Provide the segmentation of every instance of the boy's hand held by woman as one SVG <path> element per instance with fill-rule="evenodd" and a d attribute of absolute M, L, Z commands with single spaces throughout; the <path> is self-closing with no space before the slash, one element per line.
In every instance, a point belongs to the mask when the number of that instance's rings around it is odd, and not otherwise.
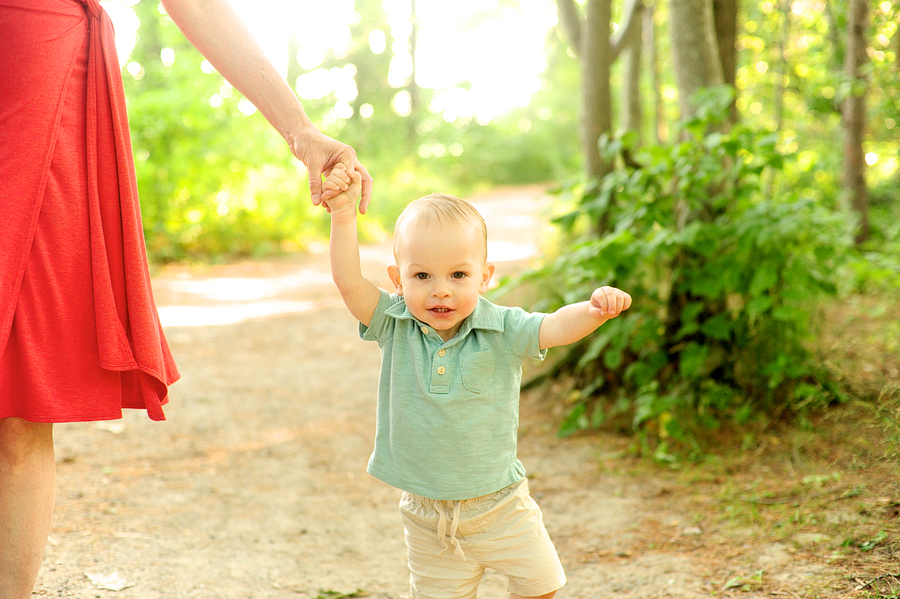
<path fill-rule="evenodd" d="M 322 201 L 323 206 L 330 212 L 340 211 L 355 215 L 356 209 L 356 203 L 359 198 L 362 184 L 362 176 L 357 170 L 349 170 L 341 163 L 337 163 L 323 184 Z"/>

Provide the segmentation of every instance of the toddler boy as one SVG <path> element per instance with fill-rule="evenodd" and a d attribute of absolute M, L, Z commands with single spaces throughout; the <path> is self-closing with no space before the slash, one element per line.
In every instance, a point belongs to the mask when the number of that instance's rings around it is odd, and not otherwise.
<path fill-rule="evenodd" d="M 576 342 L 631 306 L 630 295 L 610 286 L 596 289 L 588 301 L 566 306 L 551 314 L 528 313 L 521 309 L 496 306 L 484 298 L 495 269 L 487 260 L 487 235 L 484 220 L 472 205 L 453 196 L 434 194 L 412 202 L 399 217 L 395 228 L 394 263 L 387 268 L 395 293 L 381 290 L 361 274 L 356 219 L 361 175 L 338 166 L 326 180 L 324 197 L 331 213 L 331 262 L 333 278 L 349 310 L 360 323 L 361 338 L 378 342 L 382 353 L 375 447 L 366 470 L 375 477 L 403 491 L 400 509 L 405 528 L 412 598 L 474 598 L 485 567 L 507 575 L 511 597 L 540 597 L 550 599 L 565 582 L 563 568 L 543 523 L 541 511 L 529 494 L 525 471 L 516 454 L 521 366 L 526 358 L 543 358 L 547 348 Z"/>

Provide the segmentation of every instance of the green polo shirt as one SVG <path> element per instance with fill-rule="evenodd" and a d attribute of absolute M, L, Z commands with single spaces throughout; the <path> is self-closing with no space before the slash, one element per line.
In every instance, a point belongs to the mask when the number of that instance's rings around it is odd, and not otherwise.
<path fill-rule="evenodd" d="M 543 359 L 546 352 L 539 349 L 539 329 L 545 313 L 528 313 L 519 308 L 497 306 L 482 297 L 473 312 L 450 341 L 444 342 L 436 331 L 414 318 L 401 297 L 382 290 L 380 300 L 368 327 L 360 325 L 361 339 L 377 341 L 383 356 L 379 383 L 375 448 L 367 467 L 369 474 L 397 488 L 432 499 L 458 500 L 484 496 L 521 480 L 525 472 L 516 452 L 522 364 L 526 358 Z"/>

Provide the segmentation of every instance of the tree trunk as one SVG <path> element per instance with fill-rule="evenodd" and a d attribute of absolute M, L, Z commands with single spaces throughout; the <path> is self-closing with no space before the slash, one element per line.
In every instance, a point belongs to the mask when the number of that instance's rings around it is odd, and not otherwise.
<path fill-rule="evenodd" d="M 724 76 L 715 37 L 712 0 L 678 0 L 669 3 L 670 17 L 670 32 L 674 72 L 679 94 L 679 103 L 682 121 L 695 115 L 696 109 L 692 100 L 692 95 L 700 89 L 724 83 Z"/>
<path fill-rule="evenodd" d="M 791 6 L 792 0 L 781 0 L 782 35 L 778 42 L 779 56 L 778 62 L 774 72 L 778 80 L 775 82 L 774 111 L 774 116 L 776 131 L 780 131 L 782 127 L 784 111 L 785 79 L 789 70 L 788 60 L 786 48 L 788 37 L 790 33 L 790 24 Z"/>
<path fill-rule="evenodd" d="M 582 53 L 581 36 L 582 38 L 582 24 L 577 5 L 574 0 L 557 0 L 558 18 L 567 42 L 575 54 L 580 58 Z"/>
<path fill-rule="evenodd" d="M 653 131 L 655 143 L 659 144 L 668 138 L 668 124 L 664 112 L 664 104 L 661 89 L 654 20 L 655 3 L 645 7 L 643 21 L 643 34 L 644 52 L 649 68 L 654 106 L 654 124 Z"/>
<path fill-rule="evenodd" d="M 600 137 L 612 130 L 610 75 L 610 67 L 612 61 L 610 39 L 611 5 L 609 0 L 588 0 L 581 38 L 581 50 L 580 55 L 582 99 L 582 143 L 585 160 L 585 171 L 588 178 L 593 179 L 601 178 L 610 172 L 610 166 L 600 155 L 598 144 Z"/>
<path fill-rule="evenodd" d="M 621 113 L 621 127 L 626 131 L 632 131 L 638 134 L 639 144 L 643 139 L 643 118 L 640 86 L 642 69 L 643 29 L 643 13 L 645 9 L 640 0 L 628 0 L 630 5 L 626 10 L 634 10 L 638 11 L 633 16 L 638 24 L 625 34 L 624 60 Z"/>
<path fill-rule="evenodd" d="M 739 5 L 739 0 L 713 0 L 714 38 L 719 55 L 724 83 L 736 90 L 737 56 L 736 42 L 737 38 L 737 24 Z M 736 97 L 730 107 L 730 121 L 735 124 L 738 119 Z"/>
<path fill-rule="evenodd" d="M 870 232 L 868 218 L 869 195 L 865 179 L 865 156 L 863 146 L 866 124 L 866 110 L 867 80 L 861 69 L 866 59 L 866 33 L 868 21 L 868 13 L 867 0 L 851 0 L 849 9 L 848 30 L 844 68 L 846 78 L 850 85 L 850 93 L 844 100 L 842 110 L 844 134 L 843 180 L 844 193 L 848 198 L 852 210 L 856 212 L 860 220 L 856 238 L 857 244 L 867 240 Z"/>

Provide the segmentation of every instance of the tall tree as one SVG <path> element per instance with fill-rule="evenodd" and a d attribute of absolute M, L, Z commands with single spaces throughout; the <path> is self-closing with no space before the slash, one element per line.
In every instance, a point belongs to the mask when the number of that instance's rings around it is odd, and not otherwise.
<path fill-rule="evenodd" d="M 626 0 L 626 13 L 632 15 L 635 21 L 635 25 L 629 28 L 626 24 L 627 36 L 623 38 L 624 47 L 622 53 L 624 63 L 622 89 L 621 116 L 621 125 L 623 130 L 637 132 L 639 141 L 643 136 L 643 122 L 642 99 L 640 88 L 643 59 L 643 36 L 653 33 L 652 29 L 644 31 L 643 11 L 648 11 L 640 0 Z"/>
<path fill-rule="evenodd" d="M 866 53 L 868 17 L 868 0 L 850 0 L 846 50 L 845 54 L 844 73 L 849 85 L 849 92 L 842 105 L 842 123 L 844 131 L 843 188 L 851 207 L 857 214 L 860 220 L 856 241 L 860 243 L 868 239 L 870 232 L 868 217 L 869 193 L 865 178 L 865 156 L 863 145 L 866 127 L 866 100 L 868 83 L 863 67 L 866 61 Z"/>
<path fill-rule="evenodd" d="M 784 97 L 786 89 L 785 79 L 788 75 L 789 70 L 787 49 L 787 45 L 790 34 L 791 14 L 791 8 L 792 0 L 781 0 L 780 5 L 781 30 L 782 34 L 778 41 L 778 58 L 775 70 L 776 75 L 774 101 L 774 117 L 776 130 L 781 130 L 784 118 Z"/>
<path fill-rule="evenodd" d="M 633 2 L 623 25 L 613 39 L 610 33 L 612 13 L 611 0 L 586 0 L 583 12 L 573 0 L 557 0 L 559 19 L 568 43 L 578 58 L 581 69 L 581 114 L 582 146 L 586 176 L 591 179 L 598 179 L 610 172 L 611 166 L 600 154 L 598 144 L 600 137 L 612 130 L 611 86 L 610 79 L 611 65 L 622 50 L 634 27 L 639 27 L 640 19 L 634 18 L 637 6 L 642 6 L 642 0 Z"/>
<path fill-rule="evenodd" d="M 650 3 L 643 12 L 643 40 L 644 48 L 643 53 L 646 57 L 651 83 L 654 112 L 653 141 L 658 144 L 667 138 L 668 124 L 665 118 L 664 103 L 661 87 L 656 38 L 656 32 L 654 20 L 654 14 L 656 10 L 656 3 Z"/>
<path fill-rule="evenodd" d="M 602 178 L 611 168 L 601 156 L 597 144 L 602 135 L 609 132 L 612 128 L 610 70 L 612 61 L 610 47 L 610 33 L 611 11 L 610 0 L 587 0 L 583 19 L 579 14 L 574 0 L 558 0 L 560 19 L 564 27 L 570 45 L 579 59 L 581 68 L 581 116 L 582 150 L 584 155 L 585 173 L 588 178 Z"/>
<path fill-rule="evenodd" d="M 737 27 L 739 8 L 739 0 L 713 0 L 713 17 L 715 41 L 721 66 L 724 83 L 734 88 L 736 83 L 737 59 Z M 730 108 L 730 119 L 734 124 L 738 119 L 736 101 L 733 101 Z"/>
<path fill-rule="evenodd" d="M 713 9 L 713 0 L 680 0 L 669 3 L 670 19 L 670 31 L 672 51 L 672 63 L 679 95 L 679 104 L 682 120 L 694 115 L 697 107 L 692 103 L 692 97 L 698 90 L 726 83 L 715 32 L 715 23 Z"/>

